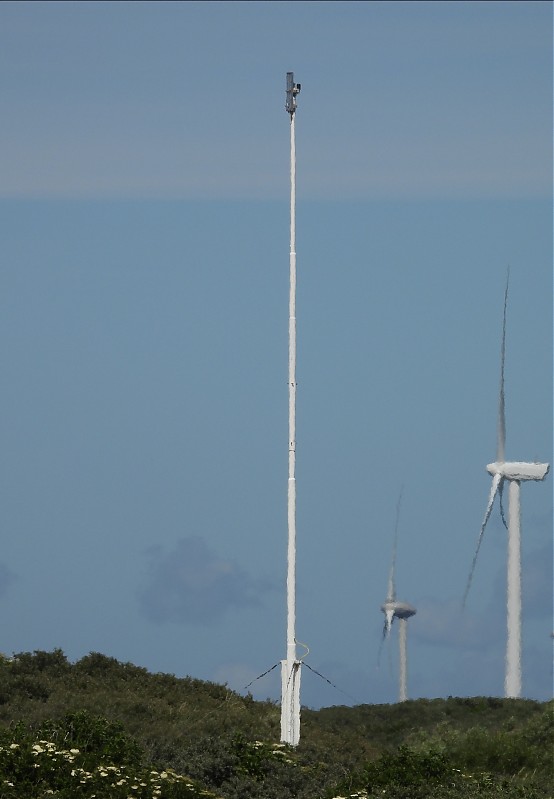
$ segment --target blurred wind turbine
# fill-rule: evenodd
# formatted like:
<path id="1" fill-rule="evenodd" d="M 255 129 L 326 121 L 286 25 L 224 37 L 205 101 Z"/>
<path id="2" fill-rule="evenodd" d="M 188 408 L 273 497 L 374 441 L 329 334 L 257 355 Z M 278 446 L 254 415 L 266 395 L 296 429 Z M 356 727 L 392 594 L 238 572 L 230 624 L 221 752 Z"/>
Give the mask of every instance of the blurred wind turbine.
<path id="1" fill-rule="evenodd" d="M 381 607 L 382 612 L 386 615 L 383 632 L 383 641 L 390 637 L 393 622 L 396 617 L 399 623 L 399 702 L 407 701 L 407 619 L 416 614 L 416 609 L 407 603 L 396 600 L 395 576 L 400 508 L 402 496 L 402 489 L 397 504 L 396 520 L 392 558 L 388 584 L 387 598 Z"/>
<path id="2" fill-rule="evenodd" d="M 493 478 L 488 503 L 480 531 L 463 599 L 463 606 L 465 607 L 485 529 L 493 507 L 495 496 L 499 495 L 500 511 L 508 533 L 507 578 L 507 638 L 505 684 L 505 697 L 518 698 L 521 694 L 521 546 L 520 523 L 520 487 L 522 481 L 543 481 L 549 470 L 549 464 L 534 462 L 505 462 L 505 441 L 506 437 L 504 376 L 506 335 L 506 323 L 509 277 L 508 270 L 504 299 L 501 357 L 498 427 L 496 461 L 486 466 Z M 502 505 L 502 494 L 505 479 L 509 482 L 509 497 L 508 524 L 505 523 Z"/>

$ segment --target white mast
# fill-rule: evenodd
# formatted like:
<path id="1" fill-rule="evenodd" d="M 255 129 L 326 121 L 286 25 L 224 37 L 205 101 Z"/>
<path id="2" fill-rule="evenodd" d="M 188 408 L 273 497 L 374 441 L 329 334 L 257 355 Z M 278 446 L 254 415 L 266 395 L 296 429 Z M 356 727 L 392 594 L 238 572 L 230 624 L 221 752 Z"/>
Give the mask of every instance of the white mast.
<path id="1" fill-rule="evenodd" d="M 290 281 L 289 308 L 289 428 L 288 489 L 288 539 L 287 562 L 287 651 L 286 660 L 281 661 L 282 692 L 281 697 L 281 741 L 294 746 L 298 745 L 300 733 L 300 662 L 297 658 L 296 649 L 295 619 L 296 557 L 296 490 L 295 467 L 296 443 L 296 286 L 295 202 L 296 184 L 295 123 L 296 97 L 300 90 L 300 84 L 295 84 L 293 73 L 289 72 L 286 79 L 286 110 L 290 115 Z"/>
<path id="2" fill-rule="evenodd" d="M 509 482 L 509 506 L 508 539 L 507 574 L 507 638 L 505 684 L 505 697 L 510 698 L 520 698 L 522 686 L 521 659 L 521 544 L 520 521 L 520 483 L 517 479 Z"/>
<path id="3" fill-rule="evenodd" d="M 404 617 L 400 617 L 399 620 L 399 702 L 403 702 L 407 701 L 407 619 Z"/>

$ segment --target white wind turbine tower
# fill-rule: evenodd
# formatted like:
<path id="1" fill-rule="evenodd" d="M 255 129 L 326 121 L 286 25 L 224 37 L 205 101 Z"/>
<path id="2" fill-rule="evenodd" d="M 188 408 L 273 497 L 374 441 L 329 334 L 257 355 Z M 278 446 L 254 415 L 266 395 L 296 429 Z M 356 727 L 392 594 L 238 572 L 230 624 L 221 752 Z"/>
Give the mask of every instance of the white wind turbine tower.
<path id="1" fill-rule="evenodd" d="M 505 441 L 506 437 L 505 412 L 504 375 L 506 334 L 506 319 L 509 279 L 509 271 L 505 291 L 503 317 L 499 403 L 496 461 L 486 466 L 493 478 L 488 503 L 482 524 L 463 600 L 465 607 L 486 525 L 490 516 L 496 495 L 499 494 L 500 508 L 503 520 L 502 496 L 505 479 L 509 482 L 507 577 L 507 638 L 505 684 L 505 697 L 516 698 L 521 696 L 521 545 L 520 526 L 520 489 L 522 481 L 543 481 L 549 470 L 549 464 L 533 462 L 511 462 L 505 460 Z"/>
<path id="2" fill-rule="evenodd" d="M 286 110 L 290 116 L 290 283 L 289 306 L 289 427 L 288 488 L 288 539 L 287 562 L 287 654 L 286 659 L 281 661 L 281 741 L 294 746 L 298 745 L 300 734 L 300 687 L 301 661 L 297 658 L 295 624 L 296 513 L 296 491 L 295 468 L 296 441 L 295 437 L 296 417 L 296 261 L 295 238 L 296 168 L 295 137 L 295 125 L 296 97 L 301 88 L 300 84 L 295 84 L 293 72 L 288 72 L 286 78 Z"/>
<path id="3" fill-rule="evenodd" d="M 383 640 L 389 637 L 394 619 L 399 619 L 399 702 L 407 701 L 407 619 L 416 614 L 416 608 L 404 602 L 397 601 L 396 596 L 395 575 L 400 507 L 402 496 L 402 491 L 398 499 L 397 508 L 395 530 L 392 559 L 388 585 L 387 597 L 381 608 L 385 615 L 385 623 L 383 633 Z"/>

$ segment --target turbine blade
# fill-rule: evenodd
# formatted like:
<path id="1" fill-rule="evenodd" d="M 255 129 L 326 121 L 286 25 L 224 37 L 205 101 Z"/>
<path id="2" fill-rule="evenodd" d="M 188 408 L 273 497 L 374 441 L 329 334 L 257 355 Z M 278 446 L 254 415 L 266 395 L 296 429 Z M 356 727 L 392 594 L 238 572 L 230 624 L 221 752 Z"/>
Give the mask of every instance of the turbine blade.
<path id="1" fill-rule="evenodd" d="M 390 635 L 394 618 L 394 610 L 389 609 L 385 611 L 385 619 L 383 635 L 384 638 L 388 638 Z"/>
<path id="2" fill-rule="evenodd" d="M 499 501 L 500 513 L 502 521 L 507 531 L 508 529 L 508 525 L 506 520 L 505 515 L 503 504 L 503 493 L 504 481 L 501 481 L 499 487 L 498 491 L 499 495 Z"/>
<path id="3" fill-rule="evenodd" d="M 493 507 L 495 497 L 502 480 L 503 480 L 502 475 L 497 473 L 494 476 L 492 483 L 487 507 L 481 527 L 476 549 L 473 559 L 468 580 L 464 594 L 462 603 L 462 607 L 465 608 L 468 595 L 471 585 L 476 564 L 485 529 Z"/>
<path id="4" fill-rule="evenodd" d="M 390 642 L 390 631 L 391 633 L 390 625 L 388 628 L 386 621 L 385 624 L 378 651 L 377 669 L 381 667 L 381 657 L 383 649 L 387 640 L 389 642 L 387 647 L 388 651 L 388 656 L 389 670 L 392 675 L 392 658 Z"/>
<path id="5" fill-rule="evenodd" d="M 396 601 L 395 573 L 397 550 L 399 520 L 403 489 L 403 486 L 401 486 L 399 497 L 397 502 L 395 526 L 393 549 L 391 565 L 389 576 L 387 595 L 387 601 Z M 390 631 L 390 625 L 389 627 L 389 633 Z"/>
<path id="6" fill-rule="evenodd" d="M 505 442 L 506 436 L 505 413 L 505 393 L 504 386 L 505 378 L 504 374 L 505 368 L 506 323 L 509 282 L 509 269 L 508 269 L 504 299 L 502 339 L 501 352 L 501 368 L 500 377 L 499 408 L 497 437 L 497 446 L 496 461 L 500 463 L 505 461 Z"/>
<path id="7" fill-rule="evenodd" d="M 381 639 L 378 652 L 378 668 L 380 665 L 380 660 L 381 656 L 382 648 L 386 640 L 390 638 L 391 630 L 394 619 L 394 611 L 390 609 L 385 611 L 385 617 Z"/>
<path id="8" fill-rule="evenodd" d="M 377 665 L 378 669 L 380 666 L 381 656 L 382 650 L 384 643 L 390 634 L 390 627 L 388 624 L 387 618 L 385 618 L 382 635 L 380 640 L 378 652 Z"/>

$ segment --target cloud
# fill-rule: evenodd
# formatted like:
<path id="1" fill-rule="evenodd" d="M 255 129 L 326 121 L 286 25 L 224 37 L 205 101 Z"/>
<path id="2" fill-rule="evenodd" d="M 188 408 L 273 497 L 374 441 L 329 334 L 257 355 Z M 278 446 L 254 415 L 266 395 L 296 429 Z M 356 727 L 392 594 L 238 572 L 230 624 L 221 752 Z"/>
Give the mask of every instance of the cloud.
<path id="1" fill-rule="evenodd" d="M 148 552 L 150 560 L 145 584 L 138 592 L 139 603 L 142 614 L 152 622 L 160 624 L 168 622 L 204 625 L 213 623 L 221 619 L 230 609 L 254 607 L 260 606 L 263 596 L 271 587 L 267 581 L 252 578 L 233 561 L 219 557 L 200 537 L 188 537 L 178 541 L 174 549 L 166 553 L 159 547 L 153 547 Z"/>

